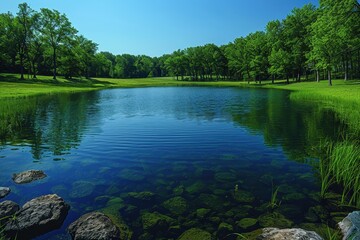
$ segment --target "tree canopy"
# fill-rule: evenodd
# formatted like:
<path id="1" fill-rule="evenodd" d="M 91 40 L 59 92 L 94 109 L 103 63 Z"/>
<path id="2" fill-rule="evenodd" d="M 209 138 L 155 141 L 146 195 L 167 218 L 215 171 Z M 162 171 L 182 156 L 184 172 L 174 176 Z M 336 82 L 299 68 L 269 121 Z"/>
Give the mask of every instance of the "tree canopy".
<path id="1" fill-rule="evenodd" d="M 52 75 L 55 80 L 58 73 L 70 79 L 74 77 L 142 78 L 151 77 L 173 76 L 181 80 L 207 81 L 225 79 L 261 82 L 268 79 L 285 79 L 289 82 L 291 78 L 297 81 L 309 78 L 310 74 L 314 74 L 314 80 L 328 79 L 330 86 L 334 77 L 348 79 L 360 77 L 360 8 L 357 0 L 320 0 L 318 8 L 311 4 L 305 5 L 301 8 L 294 8 L 285 19 L 270 21 L 263 31 L 258 31 L 236 39 L 228 44 L 220 46 L 211 43 L 177 50 L 172 53 L 157 57 L 151 57 L 144 55 L 121 54 L 117 55 L 107 52 L 98 52 L 97 44 L 78 33 L 64 13 L 44 8 L 37 12 L 30 8 L 27 3 L 20 4 L 17 14 L 7 13 L 0 14 L 0 72 L 20 73 L 23 80 L 25 72 L 35 78 L 37 74 Z"/>

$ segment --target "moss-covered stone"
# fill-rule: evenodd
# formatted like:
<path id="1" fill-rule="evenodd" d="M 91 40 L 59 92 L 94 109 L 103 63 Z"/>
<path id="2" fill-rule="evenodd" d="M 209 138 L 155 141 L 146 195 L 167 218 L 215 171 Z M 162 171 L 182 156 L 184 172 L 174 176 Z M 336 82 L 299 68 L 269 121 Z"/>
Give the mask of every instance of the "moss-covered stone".
<path id="1" fill-rule="evenodd" d="M 215 195 L 209 194 L 200 194 L 199 198 L 197 200 L 200 204 L 210 208 L 210 209 L 214 209 L 219 211 L 223 208 L 224 204 L 224 202 L 222 199 Z"/>
<path id="2" fill-rule="evenodd" d="M 304 194 L 296 192 L 291 192 L 293 193 L 289 193 L 283 196 L 282 199 L 284 201 L 300 201 L 306 198 L 306 196 Z"/>
<path id="3" fill-rule="evenodd" d="M 275 212 L 271 213 L 267 213 L 262 215 L 258 218 L 259 224 L 262 227 L 269 227 L 286 228 L 290 228 L 293 224 L 293 222 L 285 218 L 285 216 L 279 213 Z"/>
<path id="4" fill-rule="evenodd" d="M 120 214 L 120 210 L 125 206 L 123 200 L 120 198 L 114 198 L 110 200 L 109 200 L 106 207 L 99 210 L 99 211 L 103 213 L 110 218 L 115 225 L 119 228 L 120 232 L 120 240 L 127 240 L 132 238 L 133 233 L 129 227 L 125 222 Z"/>
<path id="5" fill-rule="evenodd" d="M 192 195 L 195 194 L 197 194 L 204 191 L 206 189 L 206 185 L 202 182 L 200 181 L 198 181 L 185 188 L 186 192 L 187 192 Z"/>
<path id="6" fill-rule="evenodd" d="M 136 170 L 129 169 L 125 169 L 121 171 L 119 176 L 124 179 L 127 180 L 135 182 L 139 182 L 143 181 L 145 177 L 144 176 L 142 173 Z"/>
<path id="7" fill-rule="evenodd" d="M 330 215 L 328 211 L 323 207 L 319 205 L 318 206 L 312 207 L 310 207 L 305 215 L 305 219 L 310 222 L 319 222 L 317 221 L 327 222 L 327 221 L 330 217 Z"/>
<path id="8" fill-rule="evenodd" d="M 232 209 L 233 212 L 235 212 L 235 214 L 234 218 L 237 219 L 241 219 L 246 217 L 249 216 L 250 211 L 254 208 L 250 205 L 240 205 L 237 207 Z"/>
<path id="9" fill-rule="evenodd" d="M 72 184 L 72 186 L 69 196 L 72 198 L 81 198 L 86 197 L 92 194 L 95 188 L 95 186 L 92 182 L 84 181 L 77 181 Z"/>
<path id="10" fill-rule="evenodd" d="M 161 214 L 157 212 L 149 213 L 151 212 L 144 212 L 141 217 L 141 219 L 142 225 L 144 230 L 154 231 L 154 232 L 167 230 L 169 226 L 174 225 L 174 224 L 176 221 L 172 218 L 168 216 Z"/>
<path id="11" fill-rule="evenodd" d="M 258 220 L 253 218 L 244 218 L 242 219 L 235 224 L 240 228 L 245 230 L 254 226 L 257 224 Z"/>
<path id="12" fill-rule="evenodd" d="M 178 239 L 179 240 L 211 240 L 213 239 L 211 234 L 210 233 L 198 228 L 191 228 L 183 233 Z"/>
<path id="13" fill-rule="evenodd" d="M 127 198 L 132 199 L 138 200 L 141 201 L 150 201 L 154 200 L 155 196 L 155 194 L 149 191 L 145 191 L 141 192 L 131 192 L 127 193 Z"/>
<path id="14" fill-rule="evenodd" d="M 201 219 L 204 219 L 211 211 L 210 209 L 202 208 L 198 209 L 196 211 L 196 216 Z"/>
<path id="15" fill-rule="evenodd" d="M 220 223 L 218 227 L 217 234 L 218 238 L 222 239 L 223 238 L 228 235 L 228 234 L 233 233 L 233 226 L 227 223 L 223 222 L 224 223 Z"/>
<path id="16" fill-rule="evenodd" d="M 177 187 L 173 189 L 173 194 L 176 196 L 180 196 L 184 193 L 185 189 L 183 185 L 181 185 L 177 186 Z"/>
<path id="17" fill-rule="evenodd" d="M 215 217 L 211 217 L 210 216 L 209 221 L 215 224 L 219 224 L 221 220 L 220 217 L 214 216 Z"/>
<path id="18" fill-rule="evenodd" d="M 185 212 L 187 211 L 188 207 L 187 201 L 183 198 L 179 196 L 166 200 L 163 204 L 164 208 L 165 208 L 173 214 L 177 215 L 181 215 Z"/>
<path id="19" fill-rule="evenodd" d="M 255 196 L 250 192 L 245 191 L 241 190 L 236 190 L 238 191 L 234 191 L 233 197 L 234 195 L 234 199 L 236 202 L 245 203 L 250 203 L 254 202 L 255 198 Z"/>
<path id="20" fill-rule="evenodd" d="M 215 180 L 219 182 L 235 182 L 237 179 L 237 177 L 235 173 L 233 172 L 217 172 L 215 175 Z"/>
<path id="21" fill-rule="evenodd" d="M 214 189 L 213 192 L 213 194 L 220 196 L 224 196 L 229 192 L 224 189 Z"/>

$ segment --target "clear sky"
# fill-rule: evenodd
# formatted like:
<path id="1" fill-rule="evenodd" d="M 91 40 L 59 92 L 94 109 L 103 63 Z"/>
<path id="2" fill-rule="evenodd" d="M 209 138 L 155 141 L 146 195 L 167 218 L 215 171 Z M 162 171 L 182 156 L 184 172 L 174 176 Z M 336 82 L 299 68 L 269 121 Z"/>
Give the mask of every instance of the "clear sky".
<path id="1" fill-rule="evenodd" d="M 264 30 L 268 21 L 285 18 L 294 7 L 301 7 L 306 3 L 318 4 L 318 0 L 27 0 L 30 7 L 37 11 L 41 8 L 55 9 L 66 14 L 76 29 L 87 38 L 99 44 L 99 51 L 107 51 L 117 54 L 127 53 L 136 55 L 141 54 L 152 56 L 160 56 L 166 53 L 171 53 L 176 50 L 208 43 L 214 43 L 218 45 L 226 44 L 237 38 L 259 30 Z M 16 13 L 18 4 L 24 2 L 20 0 L 0 0 L 0 12 L 9 12 Z"/>

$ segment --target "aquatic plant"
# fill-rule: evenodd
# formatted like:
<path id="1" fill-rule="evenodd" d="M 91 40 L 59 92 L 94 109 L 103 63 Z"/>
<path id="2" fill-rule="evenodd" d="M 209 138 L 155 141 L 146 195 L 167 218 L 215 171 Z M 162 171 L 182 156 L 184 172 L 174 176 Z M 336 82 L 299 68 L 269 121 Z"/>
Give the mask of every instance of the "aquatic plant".
<path id="1" fill-rule="evenodd" d="M 279 201 L 277 200 L 278 196 L 276 195 L 278 195 L 279 187 L 274 188 L 273 183 L 272 186 L 271 198 L 268 204 L 268 207 L 271 211 L 275 209 L 281 205 L 281 201 Z"/>
<path id="2" fill-rule="evenodd" d="M 342 186 L 341 203 L 343 205 L 353 205 L 359 207 L 360 205 L 360 176 L 359 172 L 360 166 L 360 150 L 358 142 L 350 139 L 346 137 L 345 139 L 339 142 L 327 141 L 320 144 L 323 153 L 321 155 L 319 163 L 319 171 L 321 183 L 320 197 L 325 200 L 329 192 L 330 188 L 336 184 Z"/>

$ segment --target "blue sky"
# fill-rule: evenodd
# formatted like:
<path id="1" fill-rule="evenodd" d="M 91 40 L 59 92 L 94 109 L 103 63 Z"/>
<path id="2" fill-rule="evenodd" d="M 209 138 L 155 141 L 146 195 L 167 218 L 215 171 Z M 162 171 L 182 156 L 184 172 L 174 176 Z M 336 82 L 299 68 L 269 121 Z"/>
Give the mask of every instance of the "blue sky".
<path id="1" fill-rule="evenodd" d="M 193 46 L 203 45 L 207 43 L 214 43 L 218 45 L 226 44 L 238 37 L 245 36 L 249 33 L 264 29 L 268 21 L 285 18 L 294 7 L 301 7 L 305 4 L 310 3 L 317 5 L 318 0 L 101 0 L 28 0 L 27 3 L 35 10 L 42 8 L 56 9 L 62 13 L 65 13 L 79 33 L 99 44 L 99 51 L 107 51 L 117 54 L 128 53 L 136 55 L 141 54 L 156 56 Z M 0 12 L 9 12 L 16 13 L 18 4 L 24 2 L 19 0 L 0 0 Z"/>

